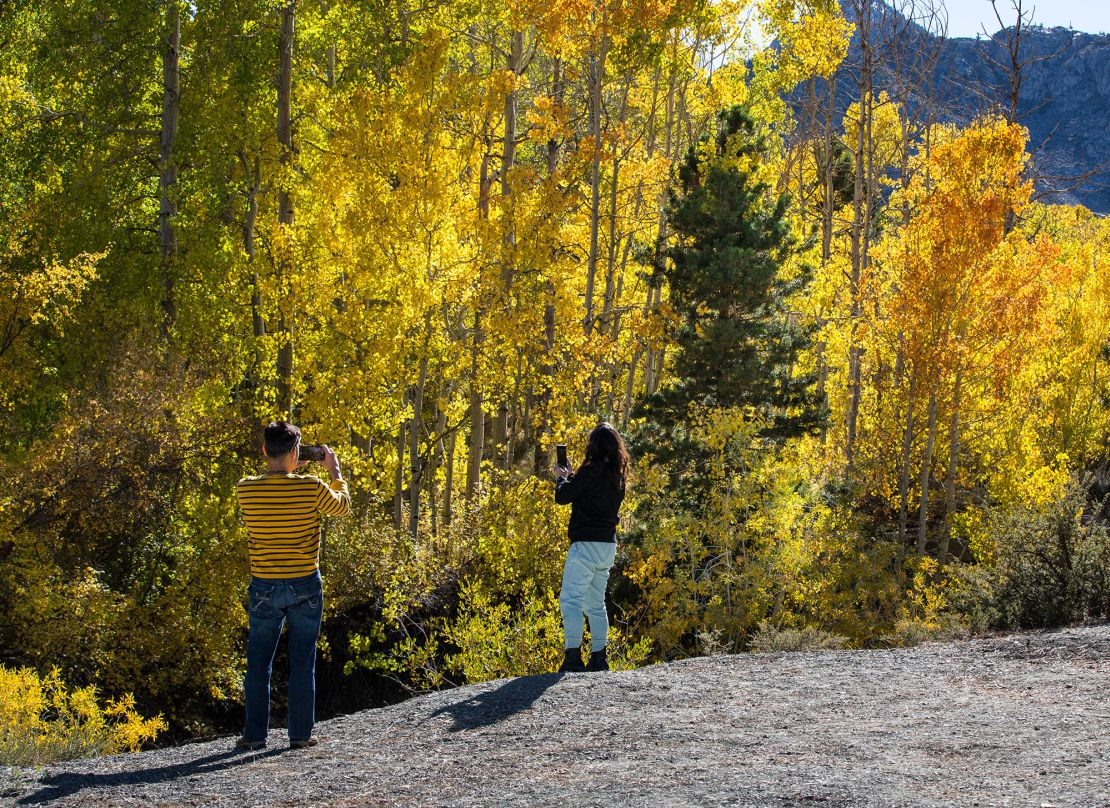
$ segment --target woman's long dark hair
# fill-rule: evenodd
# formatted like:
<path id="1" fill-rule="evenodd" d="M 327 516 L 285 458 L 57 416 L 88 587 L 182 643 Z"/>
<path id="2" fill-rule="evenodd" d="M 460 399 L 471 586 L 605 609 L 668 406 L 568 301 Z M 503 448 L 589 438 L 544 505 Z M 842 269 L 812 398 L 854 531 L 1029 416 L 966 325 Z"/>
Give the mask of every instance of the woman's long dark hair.
<path id="1" fill-rule="evenodd" d="M 582 467 L 594 474 L 608 476 L 618 488 L 623 489 L 627 480 L 630 463 L 630 456 L 620 435 L 611 424 L 604 422 L 593 429 L 590 433 Z"/>

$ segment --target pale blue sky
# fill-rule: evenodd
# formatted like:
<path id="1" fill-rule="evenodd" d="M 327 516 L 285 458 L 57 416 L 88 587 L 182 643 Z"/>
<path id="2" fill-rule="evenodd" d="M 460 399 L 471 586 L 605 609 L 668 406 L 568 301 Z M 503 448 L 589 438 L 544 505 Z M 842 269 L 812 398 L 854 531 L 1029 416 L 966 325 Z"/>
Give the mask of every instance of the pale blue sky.
<path id="1" fill-rule="evenodd" d="M 1062 26 L 1092 33 L 1110 33 L 1110 0 L 1023 0 L 1023 11 L 1035 10 L 1033 22 L 1047 27 Z M 977 33 L 982 34 L 984 24 L 988 32 L 995 33 L 999 27 L 989 0 L 944 0 L 949 19 L 948 37 L 974 37 Z M 1012 24 L 1015 16 L 1011 0 L 998 0 L 998 8 L 1006 25 Z"/>

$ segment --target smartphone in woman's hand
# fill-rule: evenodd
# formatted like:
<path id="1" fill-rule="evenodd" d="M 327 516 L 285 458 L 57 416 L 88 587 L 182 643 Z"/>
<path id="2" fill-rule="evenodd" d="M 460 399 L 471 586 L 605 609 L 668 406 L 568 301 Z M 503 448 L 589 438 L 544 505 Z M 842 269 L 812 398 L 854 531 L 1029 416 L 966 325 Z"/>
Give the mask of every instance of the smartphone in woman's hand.
<path id="1" fill-rule="evenodd" d="M 560 444 L 556 444 L 556 451 L 557 457 L 556 464 L 564 469 L 569 467 L 566 450 L 566 445 Z"/>

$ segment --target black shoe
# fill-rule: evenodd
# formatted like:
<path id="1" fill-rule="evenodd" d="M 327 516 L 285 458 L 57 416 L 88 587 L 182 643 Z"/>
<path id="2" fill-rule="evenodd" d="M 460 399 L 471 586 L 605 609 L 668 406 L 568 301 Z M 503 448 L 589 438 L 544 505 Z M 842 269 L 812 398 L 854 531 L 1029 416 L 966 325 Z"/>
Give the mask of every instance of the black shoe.
<path id="1" fill-rule="evenodd" d="M 311 747 L 318 744 L 318 739 L 314 737 L 310 737 L 306 739 L 290 740 L 290 749 L 302 749 Z"/>
<path id="2" fill-rule="evenodd" d="M 583 663 L 580 647 L 570 649 L 566 649 L 564 661 L 558 671 L 559 673 L 578 672 L 584 672 L 586 669 Z"/>
<path id="3" fill-rule="evenodd" d="M 599 651 L 591 653 L 589 662 L 585 669 L 588 672 L 602 672 L 610 670 L 607 658 L 607 650 L 604 648 Z"/>
<path id="4" fill-rule="evenodd" d="M 267 744 L 265 740 L 257 741 L 251 741 L 245 737 L 241 737 L 236 740 L 235 747 L 236 750 L 257 751 L 265 748 Z"/>

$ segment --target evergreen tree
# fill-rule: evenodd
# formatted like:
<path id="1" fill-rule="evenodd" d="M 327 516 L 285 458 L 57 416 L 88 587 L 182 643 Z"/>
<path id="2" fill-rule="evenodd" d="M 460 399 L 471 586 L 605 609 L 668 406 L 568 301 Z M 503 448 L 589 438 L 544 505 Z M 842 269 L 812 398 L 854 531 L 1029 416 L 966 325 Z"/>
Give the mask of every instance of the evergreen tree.
<path id="1" fill-rule="evenodd" d="M 787 310 L 787 299 L 810 282 L 811 272 L 805 265 L 788 277 L 783 266 L 800 247 L 785 218 L 790 198 L 784 194 L 775 197 L 768 185 L 756 176 L 756 165 L 769 158 L 766 143 L 746 109 L 739 106 L 720 112 L 716 138 L 704 138 L 697 148 L 691 148 L 678 176 L 678 189 L 671 189 L 669 218 L 676 240 L 661 274 L 670 287 L 672 303 L 678 318 L 670 384 L 641 402 L 638 413 L 647 419 L 638 444 L 661 460 L 693 460 L 698 451 L 683 428 L 693 403 L 707 407 L 753 407 L 768 419 L 762 435 L 773 442 L 818 429 L 825 409 L 812 392 L 814 378 L 795 373 L 796 357 L 809 341 L 812 329 L 799 323 Z"/>

